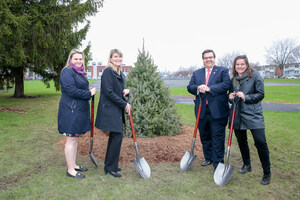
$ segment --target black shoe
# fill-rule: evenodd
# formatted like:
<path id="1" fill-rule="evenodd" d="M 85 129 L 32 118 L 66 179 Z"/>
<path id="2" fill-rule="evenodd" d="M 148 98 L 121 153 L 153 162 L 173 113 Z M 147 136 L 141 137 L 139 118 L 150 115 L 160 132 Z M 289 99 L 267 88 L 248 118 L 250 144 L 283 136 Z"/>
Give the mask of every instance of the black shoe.
<path id="1" fill-rule="evenodd" d="M 108 172 L 111 176 L 112 176 L 116 178 L 118 178 L 122 177 L 122 175 L 116 172 L 108 171 L 105 170 L 105 172 L 106 176 Z"/>
<path id="2" fill-rule="evenodd" d="M 68 170 L 66 173 L 66 176 L 74 178 L 81 179 L 85 178 L 85 175 L 81 174 L 82 173 L 77 172 L 75 176 L 72 175 L 68 173 Z"/>
<path id="3" fill-rule="evenodd" d="M 243 165 L 243 166 L 239 171 L 240 174 L 245 174 L 247 172 L 251 172 L 252 171 L 251 166 L 252 165 Z"/>
<path id="4" fill-rule="evenodd" d="M 266 185 L 270 184 L 271 174 L 271 173 L 267 174 L 264 174 L 262 179 L 261 182 L 262 185 Z"/>
<path id="5" fill-rule="evenodd" d="M 84 172 L 88 171 L 88 169 L 84 167 L 81 166 L 80 165 L 78 169 L 74 168 L 75 170 L 80 172 Z"/>
<path id="6" fill-rule="evenodd" d="M 120 169 L 118 166 L 117 171 L 121 171 L 121 167 Z"/>
<path id="7" fill-rule="evenodd" d="M 207 160 L 206 160 L 200 165 L 203 166 L 207 166 L 213 163 L 211 162 L 213 161 Z"/>

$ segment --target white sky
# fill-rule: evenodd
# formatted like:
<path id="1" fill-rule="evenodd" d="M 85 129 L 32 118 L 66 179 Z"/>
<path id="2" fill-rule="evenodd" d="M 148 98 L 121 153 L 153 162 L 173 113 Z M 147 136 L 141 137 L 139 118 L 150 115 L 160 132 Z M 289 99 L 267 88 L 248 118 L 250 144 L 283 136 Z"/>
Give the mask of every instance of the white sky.
<path id="1" fill-rule="evenodd" d="M 238 51 L 246 53 L 250 62 L 265 64 L 265 48 L 270 47 L 273 41 L 288 38 L 286 37 L 295 38 L 299 41 L 300 33 L 300 0 L 295 0 L 180 0 L 105 0 L 104 6 L 96 16 L 90 18 L 91 26 L 84 44 L 86 44 L 89 40 L 92 44 L 92 49 L 93 60 L 101 61 L 106 65 L 110 49 L 119 48 L 123 53 L 123 63 L 129 65 L 133 66 L 136 61 L 138 53 L 138 49 L 142 49 L 143 37 L 145 40 L 145 49 L 149 52 L 160 71 L 177 71 L 179 67 L 202 66 L 202 62 L 201 53 L 207 48 L 215 50 L 217 58 L 234 51 Z"/>

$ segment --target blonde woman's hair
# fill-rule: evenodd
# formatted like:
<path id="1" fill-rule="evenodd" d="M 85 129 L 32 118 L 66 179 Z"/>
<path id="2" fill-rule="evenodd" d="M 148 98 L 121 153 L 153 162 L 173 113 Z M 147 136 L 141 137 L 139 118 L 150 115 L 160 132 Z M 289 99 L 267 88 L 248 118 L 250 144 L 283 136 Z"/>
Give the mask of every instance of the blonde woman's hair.
<path id="1" fill-rule="evenodd" d="M 66 64 L 64 68 L 69 67 L 70 67 L 69 64 L 70 60 L 71 60 L 73 55 L 77 53 L 82 55 L 83 59 L 83 65 L 85 68 L 84 63 L 84 58 L 85 60 L 84 52 L 82 52 L 77 49 L 72 49 L 69 54 Z"/>
<path id="2" fill-rule="evenodd" d="M 110 60 L 112 57 L 114 53 L 116 53 L 122 57 L 123 59 L 123 55 L 122 52 L 118 49 L 112 49 L 110 52 L 109 56 L 108 61 L 107 67 L 112 67 L 114 71 L 115 71 L 119 74 L 120 74 L 121 66 L 119 67 L 114 65 Z"/>

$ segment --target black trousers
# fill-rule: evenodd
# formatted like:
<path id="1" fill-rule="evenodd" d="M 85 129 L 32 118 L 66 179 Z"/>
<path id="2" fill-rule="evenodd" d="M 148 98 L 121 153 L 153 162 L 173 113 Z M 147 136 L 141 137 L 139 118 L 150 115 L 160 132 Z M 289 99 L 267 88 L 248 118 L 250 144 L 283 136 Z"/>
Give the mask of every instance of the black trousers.
<path id="1" fill-rule="evenodd" d="M 123 133 L 114 132 L 110 132 L 109 137 L 106 153 L 105 160 L 105 165 L 104 169 L 107 171 L 110 171 L 117 172 L 118 165 L 120 152 L 121 148 L 122 141 L 123 137 Z"/>
<path id="2" fill-rule="evenodd" d="M 250 129 L 251 132 L 257 149 L 260 160 L 262 165 L 263 171 L 266 174 L 270 173 L 270 163 L 268 146 L 267 146 L 265 134 L 265 129 Z M 251 165 L 250 154 L 247 138 L 247 130 L 234 130 L 239 146 L 243 161 L 244 165 Z"/>
<path id="3" fill-rule="evenodd" d="M 224 162 L 225 136 L 225 126 L 226 128 L 228 118 L 214 119 L 211 114 L 208 106 L 207 105 L 204 118 L 199 120 L 198 129 L 200 133 L 200 139 L 202 144 L 204 156 L 206 160 L 209 160 L 213 162 L 213 166 L 216 168 L 219 162 L 223 163 Z"/>

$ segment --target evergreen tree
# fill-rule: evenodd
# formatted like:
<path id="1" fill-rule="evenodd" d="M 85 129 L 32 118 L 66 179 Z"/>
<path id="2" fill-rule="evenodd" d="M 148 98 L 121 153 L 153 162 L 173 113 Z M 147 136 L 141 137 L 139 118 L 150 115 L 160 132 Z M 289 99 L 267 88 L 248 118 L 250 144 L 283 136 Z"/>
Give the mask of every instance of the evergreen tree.
<path id="1" fill-rule="evenodd" d="M 130 89 L 130 96 L 129 100 L 132 107 L 132 113 L 136 134 L 141 137 L 152 137 L 166 135 L 175 135 L 179 133 L 180 129 L 180 122 L 175 106 L 175 102 L 170 96 L 170 90 L 164 83 L 157 70 L 157 66 L 155 66 L 153 60 L 147 51 L 146 53 L 143 46 L 143 50 L 139 52 L 135 66 L 128 75 L 126 83 L 128 88 Z M 129 120 L 126 120 L 126 130 L 125 136 L 131 136 Z"/>
<path id="2" fill-rule="evenodd" d="M 102 4 L 103 0 L 87 0 L 83 2 L 80 0 L 0 0 L 0 73 L 1 81 L 6 80 L 6 84 L 15 83 L 15 88 L 14 97 L 24 97 L 24 73 L 27 69 L 42 76 L 45 84 L 49 87 L 49 81 L 53 79 L 57 90 L 59 89 L 59 77 L 61 69 L 65 66 L 68 55 L 71 49 L 81 47 L 81 41 L 85 39 L 90 23 L 85 17 L 93 15 L 98 12 L 98 6 Z M 90 44 L 84 51 L 89 55 Z M 78 30 L 78 24 L 86 25 L 83 28 Z"/>

